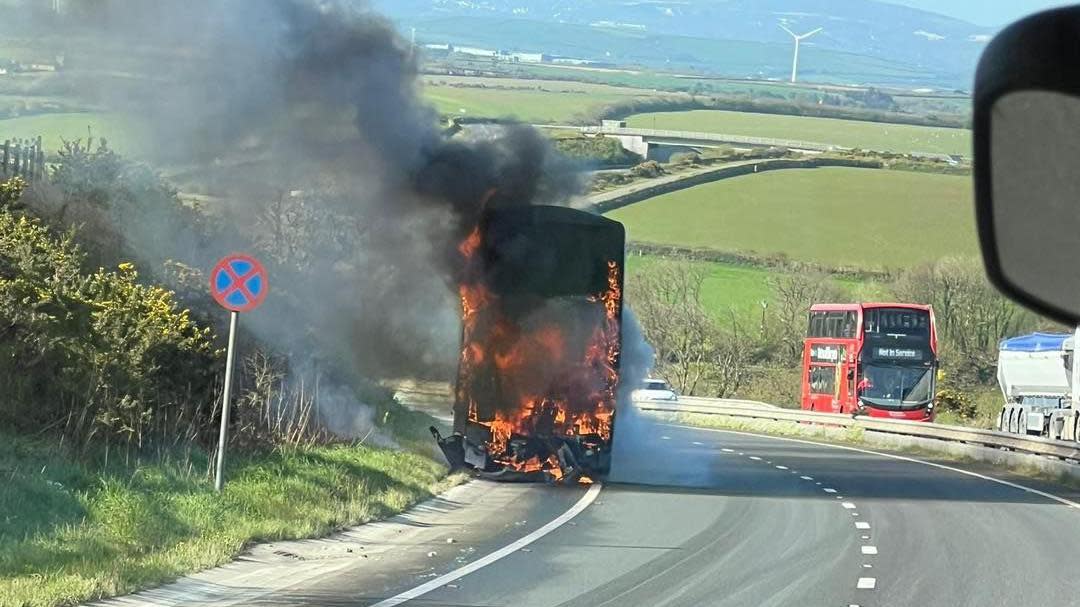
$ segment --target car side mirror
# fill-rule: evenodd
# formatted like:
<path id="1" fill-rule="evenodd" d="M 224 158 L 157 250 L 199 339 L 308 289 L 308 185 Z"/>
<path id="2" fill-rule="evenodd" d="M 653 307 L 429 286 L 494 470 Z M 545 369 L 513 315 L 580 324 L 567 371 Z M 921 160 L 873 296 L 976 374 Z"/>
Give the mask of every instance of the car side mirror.
<path id="1" fill-rule="evenodd" d="M 987 47 L 978 67 L 974 92 L 974 169 L 977 223 L 986 270 L 991 281 L 1008 296 L 1034 310 L 1071 325 L 1080 320 L 1080 42 L 1080 6 L 1038 13 L 1004 29 Z"/>

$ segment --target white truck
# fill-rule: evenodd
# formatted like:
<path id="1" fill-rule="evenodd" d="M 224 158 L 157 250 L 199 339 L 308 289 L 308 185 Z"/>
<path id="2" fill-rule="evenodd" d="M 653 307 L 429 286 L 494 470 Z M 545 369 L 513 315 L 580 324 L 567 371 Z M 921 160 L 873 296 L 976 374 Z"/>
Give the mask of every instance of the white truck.
<path id="1" fill-rule="evenodd" d="M 1080 417 L 1077 413 L 1080 407 L 1074 406 L 1072 387 L 1077 373 L 1075 351 L 1076 335 L 1065 334 L 1036 333 L 1000 341 L 997 376 L 1005 401 L 999 416 L 998 429 L 1004 432 L 1042 436 L 1057 440 L 1077 440 L 1080 435 L 1077 426 Z"/>

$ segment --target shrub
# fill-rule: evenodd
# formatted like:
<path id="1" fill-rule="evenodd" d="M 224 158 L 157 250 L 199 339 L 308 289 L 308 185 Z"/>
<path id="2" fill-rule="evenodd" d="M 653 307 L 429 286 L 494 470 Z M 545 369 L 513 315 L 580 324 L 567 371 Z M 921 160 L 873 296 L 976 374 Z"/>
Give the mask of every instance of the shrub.
<path id="1" fill-rule="evenodd" d="M 140 444 L 150 430 L 166 431 L 166 427 L 203 414 L 213 389 L 215 354 L 208 329 L 201 328 L 176 304 L 172 291 L 139 283 L 134 264 L 122 263 L 116 271 L 83 272 L 84 253 L 74 244 L 72 233 L 55 238 L 39 221 L 0 209 L 0 391 L 0 420 L 21 429 L 63 428 L 74 436 L 88 437 L 100 432 L 123 437 Z"/>
<path id="2" fill-rule="evenodd" d="M 647 161 L 633 167 L 631 171 L 636 177 L 651 178 L 659 177 L 664 174 L 663 168 L 657 161 Z"/>
<path id="3" fill-rule="evenodd" d="M 976 404 L 970 394 L 954 388 L 941 388 L 937 394 L 937 401 L 938 411 L 951 413 L 963 420 L 969 420 L 975 417 L 977 410 Z"/>

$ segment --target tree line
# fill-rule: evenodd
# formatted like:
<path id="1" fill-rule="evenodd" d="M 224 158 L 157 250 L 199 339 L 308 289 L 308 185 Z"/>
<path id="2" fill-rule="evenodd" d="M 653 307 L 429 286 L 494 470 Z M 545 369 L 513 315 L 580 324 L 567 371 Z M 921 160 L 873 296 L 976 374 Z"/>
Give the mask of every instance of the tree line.
<path id="1" fill-rule="evenodd" d="M 809 309 L 815 303 L 853 303 L 853 296 L 825 273 L 779 271 L 767 281 L 772 297 L 761 302 L 760 315 L 707 308 L 701 293 L 708 275 L 707 265 L 682 258 L 666 258 L 643 264 L 627 277 L 627 303 L 634 310 L 656 355 L 654 373 L 671 382 L 681 393 L 700 396 L 752 398 L 790 407 L 799 406 L 800 368 Z M 873 282 L 882 299 L 933 305 L 936 315 L 944 392 L 966 394 L 994 386 L 997 346 L 1001 338 L 1037 330 L 1062 330 L 1057 325 L 1022 308 L 1003 297 L 988 282 L 978 260 L 971 258 L 949 258 L 909 268 Z"/>

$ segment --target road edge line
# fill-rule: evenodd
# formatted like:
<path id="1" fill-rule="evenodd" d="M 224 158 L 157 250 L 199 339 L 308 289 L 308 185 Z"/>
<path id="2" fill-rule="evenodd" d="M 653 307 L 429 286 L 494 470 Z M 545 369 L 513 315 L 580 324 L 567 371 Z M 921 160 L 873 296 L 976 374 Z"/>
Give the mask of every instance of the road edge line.
<path id="1" fill-rule="evenodd" d="M 1049 499 L 1074 509 L 1080 510 L 1080 503 L 1041 490 L 976 472 L 907 456 L 886 453 L 844 445 L 840 445 L 786 437 L 781 437 L 764 434 L 677 424 L 670 424 L 685 429 L 702 430 L 778 440 L 857 452 L 902 461 L 920 464 L 957 473 L 1006 486 Z"/>
<path id="2" fill-rule="evenodd" d="M 602 488 L 602 483 L 594 483 L 572 507 L 558 517 L 523 537 L 479 559 L 418 586 L 376 603 L 370 607 L 393 607 L 420 597 L 498 561 L 533 543 L 561 527 L 581 513 L 596 500 Z"/>

